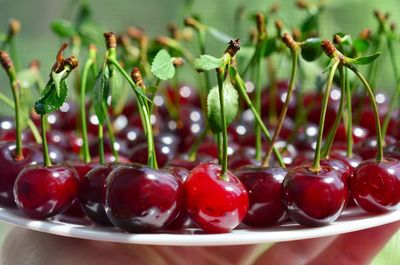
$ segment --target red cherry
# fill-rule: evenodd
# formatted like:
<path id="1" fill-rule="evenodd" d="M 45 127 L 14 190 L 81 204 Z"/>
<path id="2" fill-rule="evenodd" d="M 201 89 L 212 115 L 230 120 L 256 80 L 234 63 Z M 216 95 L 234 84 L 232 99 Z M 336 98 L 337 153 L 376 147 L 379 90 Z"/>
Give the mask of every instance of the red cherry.
<path id="1" fill-rule="evenodd" d="M 65 165 L 61 165 L 46 167 L 41 166 L 43 165 L 35 165 L 27 167 L 19 174 L 15 183 L 14 190 L 15 201 L 19 209 L 26 215 L 32 218 L 38 219 L 42 219 L 56 215 L 64 211 L 71 206 L 74 201 L 77 197 L 79 185 L 79 179 L 75 170 L 69 166 Z"/>
<path id="2" fill-rule="evenodd" d="M 296 222 L 302 225 L 309 226 L 319 226 L 329 224 L 337 219 L 345 206 L 348 195 L 346 186 L 341 177 L 341 173 L 329 167 L 322 167 L 320 171 L 316 172 L 310 171 L 308 166 L 301 166 L 291 170 L 286 176 L 283 182 L 282 190 L 283 204 L 290 217 Z"/>
<path id="3" fill-rule="evenodd" d="M 0 167 L 1 171 L 0 176 L 0 203 L 4 205 L 13 206 L 15 205 L 13 191 L 15 181 L 18 175 L 23 169 L 29 165 L 34 164 L 41 162 L 43 158 L 38 150 L 33 147 L 33 145 L 29 145 L 23 146 L 22 150 L 24 157 L 22 160 L 15 160 L 15 151 L 16 147 L 14 142 L 0 142 Z"/>
<path id="4" fill-rule="evenodd" d="M 282 203 L 281 188 L 283 180 L 288 171 L 282 168 L 266 168 L 251 166 L 243 167 L 235 171 L 235 175 L 239 178 L 246 187 L 249 195 L 249 208 L 246 216 L 243 220 L 243 223 L 250 226 L 259 227 L 264 227 L 273 225 L 286 219 L 287 215 L 283 207 Z"/>
<path id="5" fill-rule="evenodd" d="M 148 232 L 164 228 L 174 220 L 180 212 L 183 201 L 183 195 L 182 184 L 179 178 L 172 174 L 166 171 L 152 169 L 140 164 L 122 165 L 114 170 L 108 175 L 106 186 L 106 200 L 105 207 L 108 218 L 114 225 L 128 232 Z"/>
<path id="6" fill-rule="evenodd" d="M 230 172 L 226 172 L 226 180 L 221 178 L 221 166 L 210 163 L 205 163 L 197 166 L 191 171 L 184 185 L 186 200 L 186 206 L 190 216 L 198 226 L 207 232 L 218 233 L 230 231 L 240 224 L 247 212 L 248 208 L 248 195 L 245 187 L 236 176 Z"/>
<path id="7" fill-rule="evenodd" d="M 379 163 L 375 160 L 367 160 L 361 163 L 356 170 L 355 174 L 350 179 L 350 189 L 357 204 L 363 209 L 368 212 L 374 212 L 378 213 L 393 210 L 396 205 L 400 202 L 400 162 L 398 159 L 390 157 Z"/>
<path id="8" fill-rule="evenodd" d="M 106 180 L 111 171 L 118 167 L 120 164 L 107 164 L 105 165 L 98 165 L 88 172 L 84 177 L 81 182 L 78 200 L 82 208 L 88 217 L 94 222 L 98 224 L 108 226 L 113 225 L 108 218 L 104 208 L 106 192 Z"/>

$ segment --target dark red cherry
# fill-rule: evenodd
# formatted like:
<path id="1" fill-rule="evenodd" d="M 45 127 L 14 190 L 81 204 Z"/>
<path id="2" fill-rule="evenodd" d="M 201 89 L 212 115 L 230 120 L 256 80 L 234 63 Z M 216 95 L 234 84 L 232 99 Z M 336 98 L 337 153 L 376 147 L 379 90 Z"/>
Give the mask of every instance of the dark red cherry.
<path id="1" fill-rule="evenodd" d="M 0 117 L 0 141 L 10 141 L 15 139 L 7 139 L 6 135 L 11 134 L 15 135 L 15 122 L 13 117 Z"/>
<path id="2" fill-rule="evenodd" d="M 174 175 L 164 170 L 157 170 L 138 164 L 130 164 L 121 166 L 113 170 L 107 178 L 106 189 L 106 202 L 105 207 L 108 218 L 114 225 L 128 232 L 148 232 L 164 228 L 174 220 L 180 212 L 183 201 L 183 193 L 181 180 Z"/>
<path id="3" fill-rule="evenodd" d="M 341 172 L 328 167 L 322 167 L 320 171 L 316 172 L 310 171 L 309 166 L 301 166 L 293 169 L 285 176 L 282 187 L 282 202 L 287 212 L 292 219 L 299 224 L 307 226 L 320 226 L 328 224 L 334 221 L 338 218 L 346 204 L 348 193 L 347 188 L 341 177 Z"/>
<path id="4" fill-rule="evenodd" d="M 106 163 L 114 163 L 116 162 L 115 158 L 113 154 L 109 152 L 108 152 L 104 154 L 105 162 Z M 122 155 L 119 155 L 119 163 L 131 163 L 131 161 L 126 157 Z M 99 163 L 99 156 L 97 156 L 93 158 L 92 161 L 96 163 Z"/>
<path id="5" fill-rule="evenodd" d="M 362 142 L 355 146 L 355 152 L 358 154 L 365 160 L 371 159 L 376 157 L 377 153 L 377 144 L 376 137 L 373 136 L 366 139 Z M 389 145 L 395 143 L 396 141 L 397 140 L 392 137 L 387 135 L 385 138 L 385 144 Z"/>
<path id="6" fill-rule="evenodd" d="M 72 102 L 65 102 L 60 108 L 58 111 L 52 113 L 47 116 L 47 120 L 51 127 L 58 130 L 67 131 L 71 131 L 76 129 L 77 127 L 79 114 L 78 113 L 78 108 L 76 104 Z"/>
<path id="7" fill-rule="evenodd" d="M 259 227 L 264 227 L 276 224 L 286 219 L 287 215 L 282 203 L 281 189 L 283 180 L 288 171 L 282 168 L 266 168 L 251 166 L 243 167 L 235 171 L 234 173 L 246 187 L 249 195 L 249 208 L 246 216 L 243 220 L 243 223 L 250 226 Z"/>
<path id="8" fill-rule="evenodd" d="M 349 166 L 341 160 L 330 157 L 329 158 L 325 158 L 320 160 L 320 165 L 323 167 L 327 168 L 331 168 L 335 170 L 340 172 L 341 176 L 341 177 L 347 188 L 347 185 L 348 179 L 353 172 Z M 302 165 L 307 166 L 310 168 L 312 165 L 312 161 L 308 161 L 310 162 L 304 164 Z"/>
<path id="9" fill-rule="evenodd" d="M 262 109 L 266 110 L 265 114 L 266 113 L 267 113 L 274 107 L 277 114 L 281 113 L 284 104 L 286 99 L 289 84 L 289 80 L 281 80 L 277 82 L 277 90 L 274 96 L 270 87 L 266 88 L 268 89 L 268 93 L 263 93 L 262 98 Z M 293 95 L 291 99 L 288 107 L 287 114 L 290 117 L 295 117 L 296 109 L 296 95 Z"/>
<path id="10" fill-rule="evenodd" d="M 155 143 L 155 148 L 157 160 L 159 166 L 162 167 L 166 164 L 166 162 L 170 160 L 175 156 L 176 152 L 175 147 L 170 145 L 166 145 L 161 143 Z M 133 148 L 131 150 L 129 156 L 130 161 L 134 162 L 135 163 L 146 164 L 147 160 L 148 146 L 146 142 L 143 142 L 138 144 Z"/>
<path id="11" fill-rule="evenodd" d="M 373 212 L 377 213 L 386 212 L 394 209 L 400 202 L 400 160 L 390 157 L 379 163 L 373 159 L 362 162 L 358 167 L 354 175 L 350 179 L 350 189 L 357 204 L 363 209 L 368 212 Z"/>
<path id="12" fill-rule="evenodd" d="M 73 168 L 74 168 L 77 173 L 80 182 L 81 183 L 87 173 L 98 165 L 99 164 L 94 162 L 90 163 L 83 163 L 85 162 L 78 160 L 74 160 L 76 161 L 70 161 L 66 163 Z M 85 214 L 82 210 L 81 208 L 78 200 L 77 200 L 62 214 L 74 217 L 81 217 L 85 216 Z M 80 183 L 80 188 L 81 188 L 82 183 L 81 185 Z"/>
<path id="13" fill-rule="evenodd" d="M 78 199 L 79 203 L 86 214 L 92 221 L 98 224 L 107 226 L 111 226 L 112 224 L 108 218 L 104 208 L 106 192 L 106 180 L 111 171 L 118 167 L 120 164 L 106 164 L 104 165 L 98 165 L 88 172 L 84 177 L 81 182 L 80 190 Z"/>
<path id="14" fill-rule="evenodd" d="M 199 227 L 207 232 L 218 233 L 227 232 L 238 226 L 245 216 L 248 209 L 248 194 L 245 187 L 235 175 L 228 171 L 224 179 L 221 178 L 221 166 L 210 163 L 205 163 L 197 166 L 191 171 L 184 185 L 186 203 L 186 207 L 191 217 Z"/>
<path id="15" fill-rule="evenodd" d="M 294 143 L 294 145 L 298 151 L 304 151 L 315 150 L 318 131 L 318 127 L 316 124 L 310 123 L 305 125 L 299 130 L 299 131 L 296 136 Z"/>
<path id="16" fill-rule="evenodd" d="M 176 168 L 174 167 L 180 168 L 184 168 L 190 171 L 191 170 L 199 164 L 201 163 L 210 162 L 216 162 L 215 158 L 212 157 L 207 155 L 199 154 L 196 155 L 196 159 L 193 161 L 189 160 L 189 157 L 185 154 L 183 154 L 171 160 L 166 163 L 166 167 L 171 168 Z"/>
<path id="17" fill-rule="evenodd" d="M 353 125 L 353 130 L 352 137 L 354 144 L 357 144 L 365 140 L 368 136 L 368 130 L 362 127 L 355 125 Z M 341 123 L 338 127 L 338 128 L 335 135 L 334 141 L 337 142 L 346 142 L 347 138 L 347 136 L 345 127 L 343 123 Z M 326 136 L 329 132 L 330 131 L 325 131 L 324 133 Z"/>
<path id="18" fill-rule="evenodd" d="M 15 149 L 16 147 L 14 142 L 0 142 L 0 170 L 1 168 L 0 177 L 0 204 L 5 205 L 11 206 L 15 205 L 13 191 L 14 184 L 16 179 L 18 175 L 23 169 L 29 165 L 38 163 L 42 161 L 41 153 L 37 149 L 30 145 L 23 146 L 23 152 L 24 158 L 21 160 L 15 160 Z"/>
<path id="19" fill-rule="evenodd" d="M 41 166 L 43 165 L 35 165 L 24 168 L 18 176 L 14 188 L 15 201 L 19 209 L 26 215 L 32 218 L 39 219 L 44 219 L 58 214 L 64 211 L 71 206 L 75 199 L 77 198 L 79 186 L 79 179 L 75 170 L 69 166 L 65 165 L 61 165 L 46 167 Z"/>

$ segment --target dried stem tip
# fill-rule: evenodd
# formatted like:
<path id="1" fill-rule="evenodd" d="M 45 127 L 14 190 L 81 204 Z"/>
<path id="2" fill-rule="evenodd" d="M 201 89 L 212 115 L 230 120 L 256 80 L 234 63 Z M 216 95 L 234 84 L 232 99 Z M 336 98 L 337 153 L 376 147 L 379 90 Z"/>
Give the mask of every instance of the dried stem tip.
<path id="1" fill-rule="evenodd" d="M 145 35 L 144 30 L 136 27 L 130 26 L 127 30 L 127 32 L 128 36 L 136 40 L 138 40 L 142 39 Z"/>
<path id="2" fill-rule="evenodd" d="M 239 39 L 235 39 L 237 40 L 232 40 L 227 44 L 229 45 L 227 49 L 226 48 L 225 53 L 227 53 L 232 57 L 234 57 L 238 50 L 239 52 L 240 48 L 240 43 Z"/>
<path id="3" fill-rule="evenodd" d="M 287 33 L 285 33 L 281 38 L 282 40 L 288 48 L 292 50 L 296 49 L 296 48 L 298 45 L 291 35 Z"/>
<path id="4" fill-rule="evenodd" d="M 393 22 L 393 23 L 390 24 L 390 29 L 392 32 L 396 31 L 397 27 L 397 24 Z"/>
<path id="5" fill-rule="evenodd" d="M 176 40 L 180 39 L 180 33 L 178 27 L 175 23 L 174 24 L 173 22 L 168 24 L 168 30 L 171 38 L 176 39 Z"/>
<path id="6" fill-rule="evenodd" d="M 14 36 L 14 35 L 18 34 L 21 28 L 21 24 L 18 20 L 14 19 L 10 19 L 9 22 L 9 34 L 10 36 Z"/>
<path id="7" fill-rule="evenodd" d="M 342 40 L 342 38 L 337 34 L 336 33 L 333 37 L 333 43 L 337 45 L 341 44 Z"/>
<path id="8" fill-rule="evenodd" d="M 197 28 L 197 27 L 199 23 L 195 18 L 191 17 L 186 17 L 184 20 L 184 25 L 188 27 L 190 27 Z"/>
<path id="9" fill-rule="evenodd" d="M 8 73 L 9 69 L 13 68 L 13 63 L 8 53 L 4 51 L 0 51 L 0 62 L 3 68 L 4 68 Z"/>
<path id="10" fill-rule="evenodd" d="M 301 9 L 308 9 L 310 5 L 309 4 L 306 0 L 300 0 L 296 1 L 296 6 Z"/>
<path id="11" fill-rule="evenodd" d="M 259 35 L 265 34 L 266 33 L 265 16 L 261 13 L 257 13 L 256 16 L 257 29 L 259 33 Z"/>
<path id="12" fill-rule="evenodd" d="M 53 71 L 57 73 L 58 73 L 62 71 L 64 67 L 64 58 L 63 53 L 65 49 L 66 49 L 68 45 L 67 43 L 63 43 L 60 48 L 56 56 L 56 61 L 52 68 L 52 72 Z"/>
<path id="13" fill-rule="evenodd" d="M 372 30 L 368 28 L 363 29 L 360 33 L 359 36 L 359 37 L 364 40 L 367 40 L 371 39 L 372 35 Z"/>
<path id="14" fill-rule="evenodd" d="M 279 19 L 275 21 L 275 27 L 278 32 L 281 32 L 284 26 L 284 24 L 282 20 Z"/>
<path id="15" fill-rule="evenodd" d="M 292 36 L 295 41 L 300 41 L 301 39 L 302 34 L 300 29 L 298 28 L 293 28 L 292 31 Z"/>
<path id="16" fill-rule="evenodd" d="M 131 77 L 135 84 L 140 87 L 142 88 L 146 88 L 145 87 L 142 77 L 141 73 L 138 67 L 134 67 L 131 73 Z"/>
<path id="17" fill-rule="evenodd" d="M 390 14 L 388 13 L 384 14 L 378 10 L 376 10 L 374 11 L 374 15 L 378 20 L 378 21 L 382 23 L 386 21 L 389 18 Z"/>
<path id="18" fill-rule="evenodd" d="M 71 56 L 69 57 L 64 60 L 64 64 L 69 66 L 71 70 L 76 69 L 74 68 L 78 67 L 79 63 L 78 59 L 74 56 Z"/>
<path id="19" fill-rule="evenodd" d="M 323 50 L 328 56 L 332 58 L 334 55 L 334 54 L 337 50 L 336 48 L 331 41 L 327 40 L 322 40 L 321 45 L 321 46 Z"/>
<path id="20" fill-rule="evenodd" d="M 184 59 L 181 57 L 176 57 L 173 59 L 173 63 L 174 67 L 179 67 L 183 65 L 184 63 Z"/>
<path id="21" fill-rule="evenodd" d="M 39 70 L 41 66 L 41 64 L 39 60 L 32 60 L 32 61 L 29 66 L 30 69 L 35 70 Z"/>
<path id="22" fill-rule="evenodd" d="M 106 44 L 107 49 L 116 48 L 117 46 L 117 40 L 115 34 L 112 32 L 107 32 L 103 34 L 105 38 Z"/>

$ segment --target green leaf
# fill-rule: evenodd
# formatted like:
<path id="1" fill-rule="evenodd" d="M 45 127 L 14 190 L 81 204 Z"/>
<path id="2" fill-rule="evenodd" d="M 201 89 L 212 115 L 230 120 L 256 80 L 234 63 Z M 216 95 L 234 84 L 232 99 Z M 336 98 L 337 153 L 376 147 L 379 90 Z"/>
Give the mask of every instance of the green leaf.
<path id="1" fill-rule="evenodd" d="M 208 27 L 206 28 L 207 32 L 211 35 L 216 39 L 226 44 L 227 43 L 231 40 L 235 39 L 234 38 L 222 32 L 215 28 L 212 27 Z"/>
<path id="2" fill-rule="evenodd" d="M 173 64 L 173 60 L 169 53 L 164 49 L 161 49 L 156 55 L 152 63 L 151 68 L 151 72 L 158 78 L 162 80 L 166 80 L 172 78 L 175 74 L 175 68 Z"/>
<path id="3" fill-rule="evenodd" d="M 37 114 L 42 115 L 47 114 L 53 112 L 57 110 L 62 106 L 65 101 L 67 97 L 68 90 L 66 81 L 64 78 L 59 84 L 60 91 L 57 94 L 55 82 L 51 79 L 46 87 L 43 91 L 38 101 L 35 102 L 34 107 Z"/>
<path id="4" fill-rule="evenodd" d="M 6 34 L 0 32 L 0 41 L 2 41 L 3 42 L 6 38 L 7 37 Z"/>
<path id="5" fill-rule="evenodd" d="M 199 71 L 207 71 L 214 70 L 222 66 L 223 64 L 223 58 L 218 58 L 208 55 L 201 55 L 200 58 L 194 60 L 194 67 Z"/>
<path id="6" fill-rule="evenodd" d="M 313 14 L 308 17 L 303 23 L 301 27 L 301 32 L 304 33 L 308 33 L 315 30 L 318 30 L 318 22 L 319 18 L 318 13 L 317 14 Z"/>
<path id="7" fill-rule="evenodd" d="M 210 91 L 208 95 L 207 102 L 207 107 L 208 119 L 210 126 L 211 130 L 215 133 L 220 133 L 223 129 L 221 115 L 220 103 L 219 92 L 218 86 L 214 86 Z M 233 86 L 229 77 L 223 82 L 223 94 L 224 100 L 225 114 L 227 126 L 233 121 L 238 111 L 238 94 Z"/>
<path id="8" fill-rule="evenodd" d="M 274 52 L 276 51 L 277 47 L 276 39 L 274 38 L 267 38 L 269 39 L 265 39 L 263 45 L 263 53 L 264 57 L 268 57 L 269 56 Z"/>
<path id="9" fill-rule="evenodd" d="M 60 37 L 65 38 L 69 38 L 75 35 L 77 35 L 77 32 L 73 24 L 69 21 L 61 19 L 56 19 L 58 20 L 53 21 L 51 25 L 51 27 L 52 31 Z"/>
<path id="10" fill-rule="evenodd" d="M 331 71 L 329 70 L 333 67 L 334 63 L 334 60 L 331 59 L 328 65 L 324 70 L 322 73 L 324 74 L 329 71 Z"/>
<path id="11" fill-rule="evenodd" d="M 93 22 L 89 21 L 85 21 L 85 22 L 79 25 L 78 30 L 79 35 L 81 38 L 83 43 L 85 44 L 89 44 L 94 43 L 94 44 L 103 42 L 103 34 L 104 30 L 97 24 Z"/>
<path id="12" fill-rule="evenodd" d="M 301 44 L 301 56 L 307 61 L 313 61 L 317 59 L 322 53 L 321 43 L 321 39 L 319 38 L 310 38 L 306 40 Z"/>
<path id="13" fill-rule="evenodd" d="M 111 95 L 111 105 L 115 114 L 118 114 L 122 109 L 126 102 L 128 98 L 129 89 L 124 84 L 121 74 L 117 71 L 111 71 L 110 73 L 110 77 L 108 82 L 109 84 L 109 88 Z"/>
<path id="14" fill-rule="evenodd" d="M 106 118 L 106 114 L 104 110 L 104 105 L 102 104 L 105 104 L 108 96 L 109 88 L 109 82 L 108 69 L 107 67 L 103 67 L 96 79 L 95 84 L 93 90 L 93 104 L 96 116 L 97 116 L 99 123 L 100 124 L 104 124 L 105 118 Z"/>
<path id="15" fill-rule="evenodd" d="M 377 59 L 381 54 L 382 53 L 378 52 L 374 54 L 369 56 L 360 57 L 352 59 L 349 59 L 349 62 L 353 64 L 362 65 L 366 65 L 371 63 Z"/>
<path id="16" fill-rule="evenodd" d="M 360 53 L 362 53 L 366 51 L 366 49 L 367 51 L 370 45 L 368 41 L 363 39 L 357 39 L 353 42 L 353 46 L 356 51 Z"/>

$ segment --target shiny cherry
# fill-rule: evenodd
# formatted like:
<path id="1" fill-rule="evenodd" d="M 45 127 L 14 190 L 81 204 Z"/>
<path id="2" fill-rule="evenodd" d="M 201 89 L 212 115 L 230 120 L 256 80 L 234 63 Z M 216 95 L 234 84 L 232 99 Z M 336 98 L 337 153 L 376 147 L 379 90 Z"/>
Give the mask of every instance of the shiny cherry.
<path id="1" fill-rule="evenodd" d="M 174 175 L 166 171 L 152 169 L 143 165 L 136 164 L 121 166 L 113 170 L 107 178 L 105 207 L 108 218 L 114 225 L 125 231 L 132 232 L 148 232 L 158 230 L 164 228 L 174 220 L 180 212 L 183 202 L 183 193 L 181 180 Z"/>
<path id="2" fill-rule="evenodd" d="M 249 208 L 246 216 L 243 220 L 243 223 L 250 226 L 259 227 L 264 227 L 276 224 L 286 219 L 287 215 L 282 203 L 281 189 L 283 180 L 288 171 L 282 168 L 266 168 L 251 166 L 247 166 L 239 169 L 234 172 L 235 174 L 246 187 L 249 195 Z"/>
<path id="3" fill-rule="evenodd" d="M 14 187 L 14 191 L 15 201 L 19 209 L 26 215 L 32 218 L 39 219 L 44 219 L 58 214 L 66 210 L 74 201 L 77 198 L 79 186 L 79 179 L 75 170 L 69 166 L 65 165 L 60 165 L 45 167 L 41 165 L 35 165 L 24 168 L 17 178 Z"/>
<path id="4" fill-rule="evenodd" d="M 400 202 L 400 160 L 390 157 L 378 162 L 373 159 L 364 161 L 358 166 L 354 175 L 350 179 L 350 189 L 357 204 L 363 209 L 368 212 L 373 212 L 377 213 L 386 212 L 394 209 Z"/>
<path id="5" fill-rule="evenodd" d="M 282 187 L 282 202 L 287 212 L 292 219 L 299 224 L 306 226 L 320 226 L 328 224 L 334 221 L 338 218 L 346 204 L 348 195 L 347 188 L 341 177 L 341 173 L 329 167 L 321 167 L 321 171 L 315 172 L 311 171 L 308 166 L 301 166 L 293 169 L 285 176 Z"/>
<path id="6" fill-rule="evenodd" d="M 238 226 L 247 213 L 249 200 L 246 188 L 234 174 L 228 171 L 224 179 L 221 178 L 221 166 L 210 163 L 203 163 L 194 168 L 190 173 L 184 184 L 186 203 L 186 207 L 191 217 L 199 227 L 207 232 L 218 233 L 228 232 Z"/>

